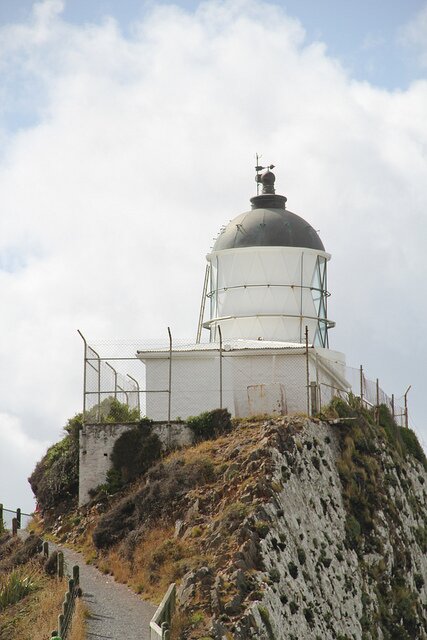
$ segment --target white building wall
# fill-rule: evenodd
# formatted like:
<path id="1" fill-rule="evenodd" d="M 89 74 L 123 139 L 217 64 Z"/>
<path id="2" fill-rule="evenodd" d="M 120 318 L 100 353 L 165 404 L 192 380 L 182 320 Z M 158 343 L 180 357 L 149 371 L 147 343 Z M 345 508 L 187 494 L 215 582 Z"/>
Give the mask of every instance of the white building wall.
<path id="1" fill-rule="evenodd" d="M 275 354 L 267 350 L 259 354 L 240 352 L 223 352 L 223 364 L 222 371 L 223 383 L 222 404 L 234 417 L 244 417 L 256 414 L 285 414 L 307 411 L 307 383 L 306 356 L 302 350 L 298 353 Z M 202 350 L 191 353 L 173 352 L 172 359 L 172 385 L 171 420 L 184 419 L 220 407 L 220 375 L 219 354 L 208 353 Z M 169 359 L 156 354 L 151 357 L 145 354 L 146 376 L 149 389 L 164 389 L 168 387 Z M 147 417 L 156 420 L 166 420 L 168 411 L 168 394 L 147 393 Z M 311 350 L 309 365 L 310 381 L 316 381 L 320 374 L 322 383 L 336 386 L 335 369 L 324 367 L 316 374 L 315 350 Z M 334 354 L 336 362 L 342 355 L 335 352 L 328 352 Z M 339 376 L 339 365 L 336 363 L 336 372 Z M 319 350 L 323 353 L 329 350 Z"/>

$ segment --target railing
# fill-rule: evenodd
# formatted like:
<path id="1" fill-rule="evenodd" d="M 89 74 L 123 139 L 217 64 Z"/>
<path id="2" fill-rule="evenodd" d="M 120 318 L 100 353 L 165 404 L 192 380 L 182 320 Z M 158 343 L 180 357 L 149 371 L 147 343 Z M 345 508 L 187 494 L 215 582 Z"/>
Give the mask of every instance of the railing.
<path id="1" fill-rule="evenodd" d="M 176 604 L 176 586 L 173 582 L 169 587 L 163 599 L 150 622 L 150 640 L 170 640 L 170 627 Z"/>
<path id="2" fill-rule="evenodd" d="M 393 420 L 400 426 L 409 427 L 409 418 L 407 396 L 410 386 L 402 398 L 396 399 L 394 395 L 389 396 L 381 389 L 378 378 L 374 381 L 367 378 L 362 365 L 357 369 L 349 366 L 345 366 L 344 371 L 344 376 L 348 383 L 347 387 L 330 384 L 322 380 L 319 372 L 318 363 L 321 363 L 322 359 L 316 355 L 316 382 L 310 383 L 311 399 L 311 413 L 318 413 L 321 409 L 329 404 L 333 397 L 338 397 L 347 400 L 350 393 L 360 398 L 361 405 L 367 408 L 373 408 L 377 409 L 381 405 L 387 406 L 392 416 Z M 400 404 L 403 399 L 403 406 Z"/>
<path id="3" fill-rule="evenodd" d="M 72 617 L 75 609 L 76 598 L 81 596 L 81 592 L 79 582 L 79 568 L 77 565 L 73 567 L 72 573 L 73 577 L 68 582 L 68 589 L 66 593 L 62 607 L 62 612 L 58 617 L 58 629 L 52 632 L 51 637 L 57 640 L 66 640 L 66 639 L 71 628 Z M 63 572 L 63 557 L 61 551 L 58 554 L 58 576 L 60 572 L 60 567 L 62 563 L 62 574 Z M 62 560 L 61 562 L 60 556 L 62 556 Z"/>
<path id="4" fill-rule="evenodd" d="M 16 535 L 17 531 L 22 528 L 22 522 L 23 518 L 31 518 L 33 515 L 25 513 L 19 508 L 15 510 L 7 509 L 0 502 L 0 526 L 3 524 L 7 529 L 7 523 L 5 523 L 5 514 L 10 514 L 10 529 L 12 530 L 13 535 Z M 12 514 L 16 516 L 11 518 Z"/>

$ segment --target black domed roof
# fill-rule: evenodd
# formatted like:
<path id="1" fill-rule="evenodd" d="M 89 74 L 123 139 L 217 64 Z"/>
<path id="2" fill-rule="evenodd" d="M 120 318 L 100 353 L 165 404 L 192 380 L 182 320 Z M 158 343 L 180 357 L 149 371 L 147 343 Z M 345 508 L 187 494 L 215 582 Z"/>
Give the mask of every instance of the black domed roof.
<path id="1" fill-rule="evenodd" d="M 254 196 L 251 200 L 253 210 L 242 213 L 231 221 L 219 235 L 213 247 L 213 252 L 226 249 L 259 246 L 278 246 L 301 247 L 325 251 L 324 245 L 317 233 L 309 223 L 299 216 L 285 209 L 286 197 L 274 194 Z"/>

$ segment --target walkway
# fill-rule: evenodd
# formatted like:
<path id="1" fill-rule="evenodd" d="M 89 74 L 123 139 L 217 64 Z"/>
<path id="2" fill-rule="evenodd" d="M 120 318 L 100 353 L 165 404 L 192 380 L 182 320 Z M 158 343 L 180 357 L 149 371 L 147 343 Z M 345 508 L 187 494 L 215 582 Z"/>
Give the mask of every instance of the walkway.
<path id="1" fill-rule="evenodd" d="M 119 640 L 126 637 L 136 640 L 150 640 L 149 623 L 156 609 L 155 605 L 145 602 L 126 586 L 115 582 L 113 577 L 104 575 L 94 567 L 86 565 L 82 555 L 61 546 L 69 571 L 73 565 L 79 564 L 80 570 L 80 581 L 83 594 L 82 598 L 88 607 L 91 615 L 87 622 L 87 640 Z"/>

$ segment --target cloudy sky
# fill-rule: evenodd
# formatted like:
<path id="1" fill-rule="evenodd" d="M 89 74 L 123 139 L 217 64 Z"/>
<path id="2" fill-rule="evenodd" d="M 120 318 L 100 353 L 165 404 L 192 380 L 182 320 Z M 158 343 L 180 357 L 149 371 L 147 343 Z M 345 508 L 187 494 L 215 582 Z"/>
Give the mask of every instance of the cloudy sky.
<path id="1" fill-rule="evenodd" d="M 48 445 L 59 438 L 66 419 L 82 409 L 82 346 L 77 327 L 91 340 L 137 337 L 143 340 L 164 335 L 169 324 L 175 336 L 194 338 L 206 254 L 221 225 L 248 207 L 248 198 L 254 194 L 253 168 L 255 151 L 277 166 L 277 190 L 287 195 L 289 209 L 304 216 L 319 232 L 332 258 L 329 271 L 330 315 L 338 324 L 331 334 L 331 346 L 346 353 L 349 365 L 363 364 L 369 377 L 379 377 L 384 390 L 400 397 L 410 383 L 411 424 L 427 443 L 425 363 L 426 359 L 427 133 L 427 3 L 415 0 L 375 0 L 345 3 L 334 0 L 292 0 L 275 3 L 248 0 L 166 3 L 120 0 L 0 0 L 0 502 L 30 510 L 33 504 L 26 478 Z"/>

